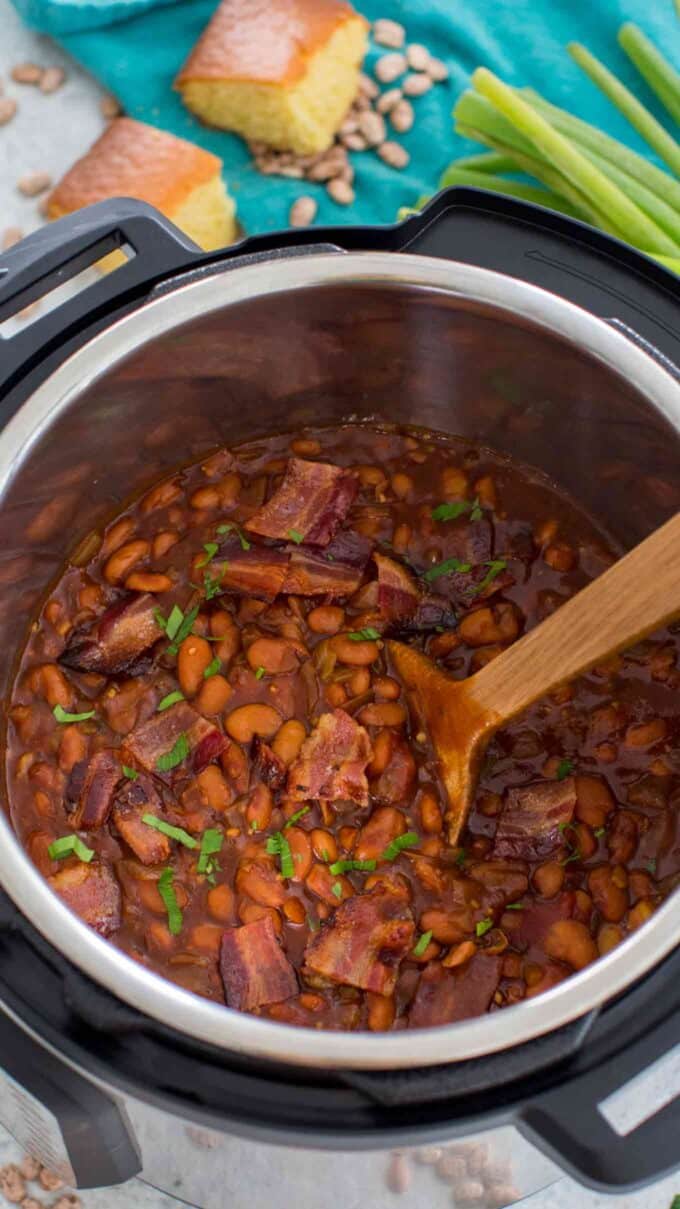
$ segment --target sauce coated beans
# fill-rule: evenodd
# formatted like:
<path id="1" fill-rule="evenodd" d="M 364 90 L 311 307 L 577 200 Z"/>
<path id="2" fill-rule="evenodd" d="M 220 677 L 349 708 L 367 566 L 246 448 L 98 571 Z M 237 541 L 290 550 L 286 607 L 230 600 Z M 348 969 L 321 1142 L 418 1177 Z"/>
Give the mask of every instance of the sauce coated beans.
<path id="1" fill-rule="evenodd" d="M 389 639 L 410 642 L 455 679 L 472 675 L 604 570 L 619 553 L 593 521 L 540 475 L 469 443 L 432 434 L 349 425 L 272 437 L 214 454 L 156 484 L 102 531 L 86 534 L 30 628 L 9 706 L 8 763 L 12 822 L 33 863 L 68 905 L 136 961 L 202 996 L 279 1021 L 317 1028 L 385 1031 L 448 1023 L 454 986 L 457 1017 L 494 1012 L 542 993 L 614 948 L 647 922 L 680 879 L 680 705 L 680 625 L 672 626 L 540 702 L 497 734 L 489 746 L 465 829 L 455 848 L 448 841 L 447 800 L 433 750 L 390 659 Z M 55 497 L 38 524 L 44 535 L 74 504 Z"/>

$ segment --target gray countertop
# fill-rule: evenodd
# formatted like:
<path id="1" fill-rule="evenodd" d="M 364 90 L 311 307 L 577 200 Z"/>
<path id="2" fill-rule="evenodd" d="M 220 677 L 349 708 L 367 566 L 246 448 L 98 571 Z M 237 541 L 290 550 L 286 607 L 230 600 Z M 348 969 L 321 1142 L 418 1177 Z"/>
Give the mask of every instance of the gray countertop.
<path id="1" fill-rule="evenodd" d="M 0 233 L 14 225 L 27 234 L 41 224 L 37 199 L 24 198 L 18 191 L 15 183 L 28 172 L 47 171 L 55 181 L 94 140 L 105 124 L 98 105 L 103 91 L 48 39 L 24 30 L 8 0 L 0 0 L 0 76 L 5 94 L 18 99 L 17 117 L 0 129 Z M 680 1193 L 680 1174 L 634 1195 L 607 1197 L 589 1193 L 556 1172 L 557 1183 L 521 1202 L 532 1209 L 602 1209 L 614 1205 L 622 1209 L 668 1209 L 675 1194 Z M 82 1193 L 83 1209 L 169 1209 L 179 1203 L 136 1179 L 119 1188 Z M 27 60 L 66 68 L 67 81 L 56 94 L 44 96 L 37 89 L 16 85 L 8 79 L 12 65 Z M 648 1107 L 658 1103 L 669 1081 L 668 1067 L 634 1097 L 636 1103 Z M 21 1153 L 11 1137 L 0 1128 L 0 1164 L 17 1160 Z M 241 1204 L 232 1203 L 232 1209 L 247 1209 L 248 1195 L 245 1188 Z M 680 1056 L 676 1055 L 673 1073 L 680 1083 Z"/>

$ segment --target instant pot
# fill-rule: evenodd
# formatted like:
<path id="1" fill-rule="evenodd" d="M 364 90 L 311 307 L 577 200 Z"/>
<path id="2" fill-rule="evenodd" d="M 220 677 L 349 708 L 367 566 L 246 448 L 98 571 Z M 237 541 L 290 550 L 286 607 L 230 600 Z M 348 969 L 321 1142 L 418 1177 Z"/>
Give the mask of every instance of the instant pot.
<path id="1" fill-rule="evenodd" d="M 679 509 L 680 496 L 680 281 L 655 263 L 607 236 L 547 211 L 474 190 L 449 190 L 399 226 L 295 231 L 258 237 L 208 256 L 148 206 L 124 200 L 97 205 L 39 231 L 0 258 L 0 324 L 118 248 L 126 261 L 0 342 L 0 674 L 6 695 L 27 625 L 60 566 L 85 535 L 164 473 L 219 446 L 279 430 L 347 420 L 419 425 L 461 435 L 538 467 L 590 510 L 620 547 L 632 546 Z M 90 931 L 49 889 L 0 817 L 0 1117 L 23 1146 L 81 1188 L 116 1184 L 136 1175 L 201 1209 L 326 1209 L 403 1204 L 415 1209 L 509 1204 L 555 1178 L 554 1162 L 584 1183 L 610 1192 L 636 1187 L 672 1169 L 680 1160 L 680 1100 L 660 1095 L 655 1116 L 620 1120 L 607 1106 L 614 1093 L 680 1043 L 680 899 L 674 893 L 643 928 L 602 959 L 538 998 L 481 1018 L 435 1029 L 379 1035 L 298 1029 L 224 1009 L 157 977 Z"/>

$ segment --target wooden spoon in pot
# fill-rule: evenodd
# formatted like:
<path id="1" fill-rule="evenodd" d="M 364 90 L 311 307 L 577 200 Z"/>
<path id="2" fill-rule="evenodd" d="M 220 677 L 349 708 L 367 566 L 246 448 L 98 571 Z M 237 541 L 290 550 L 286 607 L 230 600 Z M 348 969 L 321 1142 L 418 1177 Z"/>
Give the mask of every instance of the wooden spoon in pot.
<path id="1" fill-rule="evenodd" d="M 471 678 L 456 681 L 443 673 L 425 656 L 411 647 L 392 640 L 387 645 L 394 666 L 404 683 L 416 712 L 424 724 L 438 757 L 449 805 L 446 817 L 450 844 L 456 845 L 470 808 L 484 751 L 494 732 L 546 694 L 662 626 L 680 614 L 680 512 L 667 523 Z"/>

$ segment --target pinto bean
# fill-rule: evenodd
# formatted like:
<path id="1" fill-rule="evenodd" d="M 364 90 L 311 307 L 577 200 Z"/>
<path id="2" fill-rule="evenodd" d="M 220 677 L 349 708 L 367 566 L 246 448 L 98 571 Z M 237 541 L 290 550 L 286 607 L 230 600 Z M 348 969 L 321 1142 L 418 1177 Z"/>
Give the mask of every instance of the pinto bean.
<path id="1" fill-rule="evenodd" d="M 30 678 L 32 688 L 42 696 L 52 708 L 58 705 L 67 708 L 73 704 L 74 698 L 74 691 L 61 668 L 54 664 L 45 664 L 33 671 Z"/>
<path id="2" fill-rule="evenodd" d="M 202 923 L 193 927 L 190 934 L 190 943 L 200 950 L 217 956 L 224 932 L 223 928 L 217 925 L 208 923 Z"/>
<path id="3" fill-rule="evenodd" d="M 344 634 L 339 634 L 329 640 L 331 649 L 340 663 L 358 667 L 373 664 L 379 657 L 380 652 L 376 641 L 370 640 L 353 641 Z"/>
<path id="4" fill-rule="evenodd" d="M 310 834 L 310 838 L 314 855 L 320 860 L 331 863 L 338 859 L 338 852 L 336 840 L 332 833 L 321 828 L 314 828 Z"/>
<path id="5" fill-rule="evenodd" d="M 611 923 L 604 923 L 600 928 L 597 935 L 597 944 L 600 955 L 604 955 L 618 945 L 623 938 L 623 933 L 622 929 Z"/>
<path id="6" fill-rule="evenodd" d="M 370 673 L 366 667 L 361 667 L 351 674 L 347 684 L 350 696 L 355 697 L 367 693 L 371 684 L 371 680 Z"/>
<path id="7" fill-rule="evenodd" d="M 598 844 L 590 827 L 583 823 L 575 823 L 570 830 L 570 837 L 573 841 L 573 845 L 579 853 L 579 858 L 584 861 L 589 859 L 597 849 Z"/>
<path id="8" fill-rule="evenodd" d="M 372 992 L 367 992 L 367 1024 L 370 1031 L 388 1031 L 392 1026 L 396 1013 L 395 1001 L 393 996 L 385 996 Z"/>
<path id="9" fill-rule="evenodd" d="M 305 883 L 308 890 L 334 909 L 341 903 L 354 894 L 354 889 L 349 879 L 342 875 L 332 876 L 327 865 L 315 862 L 309 872 Z M 334 891 L 334 887 L 339 887 L 339 891 Z"/>
<path id="10" fill-rule="evenodd" d="M 408 548 L 412 534 L 412 527 L 404 522 L 395 527 L 392 540 L 392 545 L 394 550 L 397 554 L 401 553 L 405 553 Z"/>
<path id="11" fill-rule="evenodd" d="M 446 946 L 453 945 L 465 939 L 469 929 L 467 925 L 468 921 L 463 917 L 464 913 L 456 913 L 437 908 L 431 908 L 422 913 L 419 920 L 419 928 L 421 932 L 431 931 L 435 940 Z"/>
<path id="12" fill-rule="evenodd" d="M 629 913 L 627 922 L 629 931 L 634 931 L 654 915 L 655 905 L 653 900 L 649 898 L 643 898 L 638 901 Z"/>
<path id="13" fill-rule="evenodd" d="M 240 864 L 236 874 L 235 884 L 238 892 L 246 896 L 259 905 L 277 908 L 283 905 L 286 898 L 286 892 L 280 877 L 273 864 L 269 862 L 250 860 L 244 860 Z"/>
<path id="14" fill-rule="evenodd" d="M 339 829 L 338 835 L 338 839 L 343 850 L 347 853 L 352 853 L 359 834 L 359 829 L 354 827 L 344 826 Z"/>
<path id="15" fill-rule="evenodd" d="M 392 476 L 391 483 L 392 490 L 394 494 L 398 499 L 403 500 L 408 499 L 411 495 L 414 489 L 414 483 L 412 477 L 404 472 L 398 471 Z"/>
<path id="16" fill-rule="evenodd" d="M 306 737 L 306 731 L 304 725 L 296 719 L 291 719 L 281 725 L 272 741 L 272 748 L 277 756 L 289 767 L 297 757 L 301 747 Z"/>
<path id="17" fill-rule="evenodd" d="M 342 684 L 338 683 L 331 683 L 326 687 L 325 692 L 326 701 L 334 708 L 342 707 L 347 702 L 347 695 Z"/>
<path id="18" fill-rule="evenodd" d="M 497 492 L 495 482 L 491 475 L 484 475 L 475 481 L 473 488 L 474 495 L 484 507 L 493 510 L 497 507 Z"/>
<path id="19" fill-rule="evenodd" d="M 117 550 L 125 543 L 129 541 L 136 529 L 136 522 L 130 517 L 125 517 L 111 525 L 105 533 L 100 550 L 100 554 L 103 558 L 108 556 Z"/>
<path id="20" fill-rule="evenodd" d="M 197 775 L 196 780 L 201 792 L 201 797 L 210 808 L 219 812 L 226 810 L 233 800 L 233 794 L 220 768 L 216 765 L 210 765 Z"/>
<path id="21" fill-rule="evenodd" d="M 334 635 L 343 627 L 345 619 L 344 610 L 338 606 L 327 605 L 314 607 L 307 616 L 307 625 L 314 633 Z"/>
<path id="22" fill-rule="evenodd" d="M 575 782 L 577 798 L 575 810 L 576 817 L 582 822 L 594 829 L 598 829 L 604 825 L 608 814 L 614 809 L 615 801 L 610 789 L 604 780 L 600 777 L 588 775 L 576 775 Z"/>
<path id="23" fill-rule="evenodd" d="M 307 877 L 313 861 L 312 844 L 308 833 L 298 827 L 290 827 L 285 834 L 289 843 L 295 870 L 292 880 L 296 882 L 303 882 Z"/>
<path id="24" fill-rule="evenodd" d="M 667 732 L 667 725 L 664 718 L 655 718 L 648 721 L 629 725 L 625 733 L 624 742 L 627 747 L 648 747 L 664 739 Z"/>
<path id="25" fill-rule="evenodd" d="M 254 789 L 246 808 L 246 820 L 249 831 L 264 831 L 270 826 L 273 808 L 273 800 L 270 788 L 263 783 L 259 783 Z"/>
<path id="26" fill-rule="evenodd" d="M 225 722 L 226 729 L 231 738 L 241 743 L 250 743 L 256 735 L 265 739 L 271 739 L 280 728 L 282 720 L 278 711 L 268 704 L 250 704 L 238 707 L 227 716 Z"/>
<path id="27" fill-rule="evenodd" d="M 384 703 L 366 705 L 360 712 L 358 716 L 359 720 L 363 725 L 384 727 L 389 726 L 401 726 L 407 721 L 407 714 L 404 706 L 396 702 L 389 701 Z"/>
<path id="28" fill-rule="evenodd" d="M 138 539 L 126 543 L 113 553 L 109 558 L 104 567 L 104 577 L 110 584 L 117 584 L 126 578 L 134 566 L 144 559 L 149 554 L 150 546 L 149 541 Z"/>
<path id="29" fill-rule="evenodd" d="M 451 948 L 442 961 L 442 965 L 447 968 L 456 968 L 466 963 L 474 956 L 477 951 L 477 946 L 473 940 L 466 940 Z"/>
<path id="30" fill-rule="evenodd" d="M 194 704 L 201 714 L 210 716 L 221 713 L 225 708 L 233 692 L 228 680 L 220 673 L 203 680 Z"/>
<path id="31" fill-rule="evenodd" d="M 558 920 L 551 925 L 546 935 L 544 946 L 547 954 L 557 960 L 565 962 L 573 968 L 579 970 L 583 968 L 598 957 L 597 947 L 588 929 L 584 923 L 573 919 Z"/>
<path id="32" fill-rule="evenodd" d="M 154 560 L 162 558 L 179 540 L 179 535 L 173 530 L 167 530 L 158 534 L 153 538 L 152 545 L 152 556 Z"/>
<path id="33" fill-rule="evenodd" d="M 565 868 L 556 861 L 549 861 L 537 867 L 532 876 L 533 884 L 540 895 L 545 898 L 553 898 L 562 888 L 565 877 Z"/>
<path id="34" fill-rule="evenodd" d="M 170 480 L 161 483 L 151 489 L 142 499 L 140 503 L 140 510 L 144 516 L 160 508 L 167 507 L 182 496 L 182 488 L 176 480 Z"/>
<path id="35" fill-rule="evenodd" d="M 157 573 L 133 572 L 125 579 L 125 586 L 127 590 L 148 593 L 157 594 L 169 591 L 173 586 L 173 581 L 167 574 Z"/>
<path id="36" fill-rule="evenodd" d="M 380 731 L 373 740 L 373 756 L 368 768 L 368 772 L 371 777 L 377 777 L 384 772 L 391 760 L 394 751 L 396 739 L 392 731 L 386 729 Z"/>
<path id="37" fill-rule="evenodd" d="M 209 889 L 206 897 L 208 912 L 216 919 L 225 924 L 232 924 L 235 918 L 235 904 L 233 891 L 229 885 L 223 883 Z"/>
<path id="38" fill-rule="evenodd" d="M 447 466 L 442 469 L 440 480 L 442 493 L 447 498 L 464 497 L 468 487 L 468 477 L 462 470 L 454 466 Z"/>
<path id="39" fill-rule="evenodd" d="M 77 724 L 65 726 L 61 736 L 59 748 L 59 767 L 64 773 L 69 773 L 75 765 L 86 758 L 88 747 L 88 737 Z"/>
<path id="40" fill-rule="evenodd" d="M 519 621 L 516 607 L 508 602 L 499 604 L 494 607 L 486 606 L 467 614 L 460 622 L 458 632 L 462 640 L 470 646 L 479 646 L 513 641 L 519 635 Z"/>
<path id="41" fill-rule="evenodd" d="M 264 668 L 265 673 L 278 674 L 293 671 L 299 666 L 299 661 L 294 648 L 291 643 L 284 639 L 263 637 L 255 640 L 249 647 L 246 654 L 247 660 L 253 670 Z"/>
<path id="42" fill-rule="evenodd" d="M 443 814 L 437 798 L 434 794 L 429 791 L 424 791 L 421 795 L 419 802 L 419 809 L 422 827 L 425 832 L 429 834 L 436 834 L 442 831 L 443 823 Z"/>
<path id="43" fill-rule="evenodd" d="M 254 902 L 243 901 L 239 905 L 238 912 L 239 920 L 243 923 L 255 922 L 267 917 L 271 920 L 275 932 L 277 936 L 281 936 L 283 930 L 281 917 L 279 912 L 276 908 L 264 906 Z"/>
<path id="44" fill-rule="evenodd" d="M 355 857 L 360 860 L 378 859 L 392 840 L 406 831 L 406 821 L 402 812 L 394 807 L 390 806 L 384 806 L 374 810 L 371 816 L 361 829 L 358 840 L 355 846 Z"/>
<path id="45" fill-rule="evenodd" d="M 625 890 L 617 885 L 614 879 L 612 868 L 608 865 L 603 865 L 591 871 L 588 876 L 588 887 L 593 899 L 595 906 L 606 921 L 616 923 L 622 920 L 628 908 L 628 896 Z"/>
<path id="46" fill-rule="evenodd" d="M 634 854 L 637 847 L 639 836 L 637 816 L 631 812 L 619 809 L 614 815 L 611 823 L 608 827 L 606 840 L 611 862 L 623 865 L 627 864 Z"/>
<path id="47" fill-rule="evenodd" d="M 197 695 L 204 683 L 204 673 L 213 660 L 211 645 L 206 639 L 194 634 L 189 634 L 181 643 L 177 658 L 177 673 L 180 686 L 186 697 L 192 698 Z"/>
<path id="48" fill-rule="evenodd" d="M 321 451 L 321 445 L 317 440 L 310 438 L 297 438 L 291 442 L 291 451 L 300 457 L 316 457 Z"/>
<path id="49" fill-rule="evenodd" d="M 574 567 L 576 560 L 576 553 L 572 547 L 564 541 L 552 542 L 543 552 L 543 560 L 553 569 L 560 572 L 566 572 L 570 570 Z"/>
<path id="50" fill-rule="evenodd" d="M 156 880 L 139 878 L 135 888 L 137 896 L 143 906 L 155 914 L 165 917 L 167 913 L 167 908 L 159 892 Z M 188 901 L 188 895 L 184 886 L 175 879 L 173 886 L 178 906 L 183 909 Z"/>
<path id="51" fill-rule="evenodd" d="M 288 922 L 294 924 L 299 925 L 305 923 L 306 919 L 306 911 L 303 902 L 298 898 L 293 897 L 286 900 L 283 907 L 284 914 Z"/>

